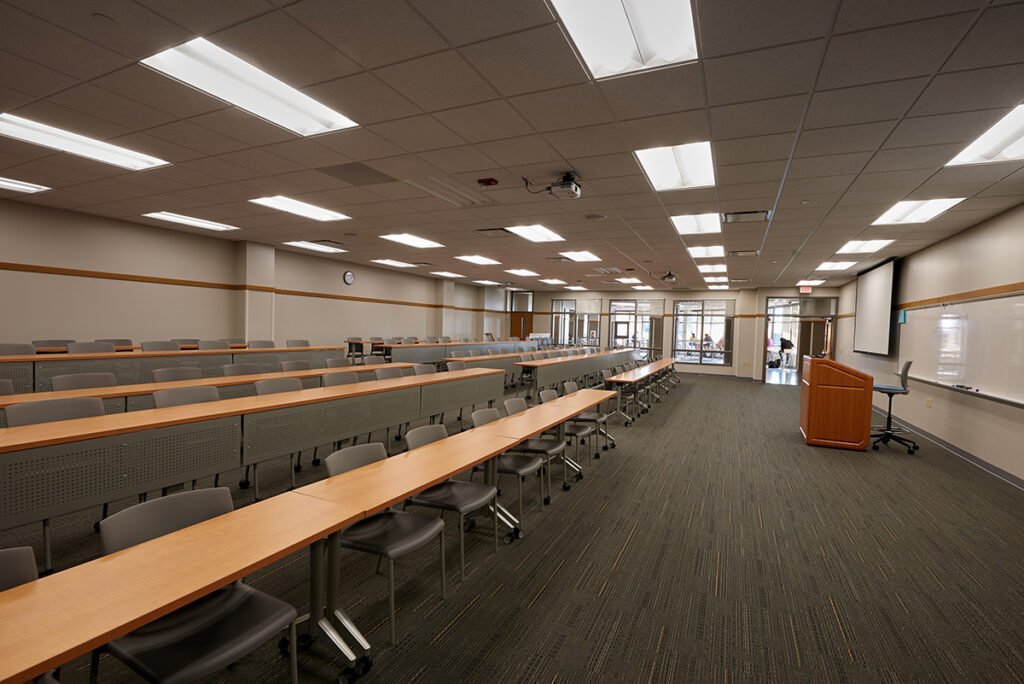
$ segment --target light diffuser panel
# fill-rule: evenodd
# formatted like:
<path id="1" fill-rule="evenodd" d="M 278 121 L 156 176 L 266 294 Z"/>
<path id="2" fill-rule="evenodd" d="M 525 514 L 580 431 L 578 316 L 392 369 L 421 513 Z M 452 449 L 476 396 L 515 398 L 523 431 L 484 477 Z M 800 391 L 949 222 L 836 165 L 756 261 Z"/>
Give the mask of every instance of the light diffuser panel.
<path id="1" fill-rule="evenodd" d="M 715 180 L 710 142 L 698 142 L 679 146 L 652 148 L 636 151 L 637 158 L 655 190 L 660 191 L 714 186 Z"/>
<path id="2" fill-rule="evenodd" d="M 9 137 L 45 147 L 62 151 L 131 170 L 141 170 L 166 165 L 167 161 L 41 123 L 3 112 L 0 116 L 0 134 Z"/>

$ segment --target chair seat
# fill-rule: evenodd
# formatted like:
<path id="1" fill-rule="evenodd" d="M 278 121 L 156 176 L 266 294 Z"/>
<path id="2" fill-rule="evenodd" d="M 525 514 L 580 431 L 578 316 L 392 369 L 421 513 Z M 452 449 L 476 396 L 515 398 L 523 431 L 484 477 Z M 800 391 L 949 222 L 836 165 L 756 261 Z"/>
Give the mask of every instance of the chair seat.
<path id="1" fill-rule="evenodd" d="M 495 498 L 497 490 L 494 486 L 456 480 L 447 480 L 424 491 L 414 496 L 409 500 L 414 504 L 455 511 L 462 514 L 479 509 Z"/>
<path id="2" fill-rule="evenodd" d="M 580 425 L 569 423 L 571 424 L 566 425 L 564 433 L 566 436 L 578 438 L 580 439 L 585 438 L 594 432 L 596 428 L 592 425 Z"/>
<path id="3" fill-rule="evenodd" d="M 236 581 L 228 587 L 213 593 L 110 643 L 109 649 L 134 670 L 149 681 L 167 683 L 190 682 L 232 664 L 288 627 L 298 614 L 292 605 Z"/>
<path id="4" fill-rule="evenodd" d="M 583 412 L 572 419 L 573 422 L 590 423 L 605 424 L 610 414 L 606 414 L 593 411 L 589 411 L 587 412 Z"/>
<path id="5" fill-rule="evenodd" d="M 566 442 L 551 438 L 546 438 L 540 437 L 528 439 L 513 448 L 517 451 L 531 453 L 539 453 L 551 456 L 562 452 L 566 446 Z"/>
<path id="6" fill-rule="evenodd" d="M 391 559 L 397 558 L 419 547 L 437 536 L 445 526 L 441 519 L 400 511 L 387 511 L 358 522 L 347 528 L 340 534 L 340 543 L 342 547 L 375 554 Z"/>
<path id="7" fill-rule="evenodd" d="M 521 477 L 535 472 L 541 468 L 543 464 L 543 459 L 538 456 L 531 456 L 524 454 L 504 453 L 497 456 L 497 471 L 501 474 L 513 474 Z"/>
<path id="8" fill-rule="evenodd" d="M 889 394 L 904 394 L 909 393 L 909 390 L 904 388 L 901 386 L 874 385 L 874 391 Z"/>

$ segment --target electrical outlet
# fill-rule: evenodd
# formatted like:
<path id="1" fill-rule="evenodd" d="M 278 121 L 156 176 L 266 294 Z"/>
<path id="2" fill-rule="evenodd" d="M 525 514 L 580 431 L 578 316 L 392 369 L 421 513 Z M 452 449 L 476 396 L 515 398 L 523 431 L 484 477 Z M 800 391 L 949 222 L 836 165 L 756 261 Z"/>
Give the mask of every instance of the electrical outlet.
<path id="1" fill-rule="evenodd" d="M 928 408 L 932 408 L 933 404 L 932 398 L 929 397 L 925 399 L 925 406 Z"/>

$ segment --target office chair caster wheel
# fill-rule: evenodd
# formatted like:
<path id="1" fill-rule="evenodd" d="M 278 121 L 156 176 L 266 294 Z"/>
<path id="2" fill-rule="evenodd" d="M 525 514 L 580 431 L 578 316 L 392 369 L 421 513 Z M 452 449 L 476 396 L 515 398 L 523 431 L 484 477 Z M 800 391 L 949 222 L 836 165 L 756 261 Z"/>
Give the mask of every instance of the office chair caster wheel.
<path id="1" fill-rule="evenodd" d="M 609 448 L 609 446 L 607 445 L 603 445 L 602 447 L 602 451 L 607 451 Z"/>
<path id="2" fill-rule="evenodd" d="M 582 480 L 584 476 L 583 473 L 577 473 L 575 478 L 577 482 Z"/>
<path id="3" fill-rule="evenodd" d="M 549 496 L 545 496 L 543 500 L 544 505 L 550 505 L 551 501 L 551 497 Z"/>
<path id="4" fill-rule="evenodd" d="M 872 448 L 873 450 L 877 451 L 879 450 L 879 446 L 876 444 L 872 444 Z"/>
<path id="5" fill-rule="evenodd" d="M 351 684 L 368 673 L 372 666 L 372 660 L 367 656 L 361 656 L 355 661 L 351 667 L 344 668 L 338 678 L 339 684 Z"/>
<path id="6" fill-rule="evenodd" d="M 569 491 L 571 488 L 571 484 L 567 482 L 563 482 L 562 487 L 563 491 Z"/>
<path id="7" fill-rule="evenodd" d="M 302 466 L 301 464 L 297 464 L 293 467 L 294 473 L 298 473 L 302 471 Z"/>
<path id="8" fill-rule="evenodd" d="M 394 439 L 396 440 L 394 441 L 400 441 L 401 439 L 401 435 L 397 434 L 396 435 Z"/>
<path id="9" fill-rule="evenodd" d="M 912 448 L 908 448 L 907 452 L 909 453 L 907 454 L 913 455 L 915 452 L 916 451 Z"/>
<path id="10" fill-rule="evenodd" d="M 625 421 L 625 427 L 630 428 L 632 423 L 631 421 L 627 421 L 626 423 Z"/>
<path id="11" fill-rule="evenodd" d="M 250 481 L 247 479 L 243 479 L 238 482 L 239 489 L 248 489 L 250 486 Z"/>
<path id="12" fill-rule="evenodd" d="M 474 518 L 469 518 L 464 522 L 463 527 L 463 532 L 469 532 L 476 528 L 476 522 Z"/>
<path id="13" fill-rule="evenodd" d="M 596 459 L 600 459 L 601 457 L 601 456 L 600 452 L 595 452 L 594 454 L 594 458 Z"/>

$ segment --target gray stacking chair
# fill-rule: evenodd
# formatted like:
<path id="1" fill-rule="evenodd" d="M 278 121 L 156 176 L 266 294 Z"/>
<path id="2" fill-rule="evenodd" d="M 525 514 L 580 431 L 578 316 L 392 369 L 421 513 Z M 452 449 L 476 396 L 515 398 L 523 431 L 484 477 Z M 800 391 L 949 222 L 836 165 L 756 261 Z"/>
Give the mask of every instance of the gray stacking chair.
<path id="1" fill-rule="evenodd" d="M 569 438 L 570 442 L 575 441 L 576 447 L 576 462 L 579 463 L 579 457 L 580 445 L 585 443 L 585 439 L 596 431 L 595 425 L 580 423 L 575 423 L 569 421 L 564 427 L 564 435 Z M 558 392 L 553 389 L 546 389 L 539 392 L 538 397 L 541 404 L 558 398 Z"/>
<path id="2" fill-rule="evenodd" d="M 436 373 L 437 371 L 436 367 L 432 364 L 416 364 L 413 368 L 414 374 L 416 376 Z"/>
<path id="3" fill-rule="evenodd" d="M 231 364 L 223 364 L 221 368 L 224 376 L 234 376 L 254 374 L 258 374 L 263 372 L 262 367 L 256 363 L 235 363 Z"/>
<path id="4" fill-rule="evenodd" d="M 401 368 L 385 367 L 373 371 L 377 380 L 381 380 L 405 377 Z"/>
<path id="5" fill-rule="evenodd" d="M 607 430 L 607 422 L 612 413 L 600 411 L 600 404 L 595 410 L 582 412 L 571 420 L 575 423 L 593 424 L 599 434 L 604 437 L 604 444 L 601 449 L 606 452 L 609 448 L 615 448 L 615 439 Z M 570 381 L 563 382 L 563 394 L 566 395 L 574 393 L 579 390 L 576 382 Z"/>
<path id="6" fill-rule="evenodd" d="M 71 339 L 41 339 L 39 340 L 33 340 L 31 344 L 35 347 L 65 347 L 69 344 L 73 343 L 77 340 Z"/>
<path id="7" fill-rule="evenodd" d="M 129 346 L 133 345 L 133 341 L 128 338 L 105 338 L 101 339 L 96 339 L 95 342 L 101 342 L 114 344 L 116 346 Z"/>
<path id="8" fill-rule="evenodd" d="M 456 350 L 451 352 L 450 356 L 453 358 L 464 358 L 469 356 L 469 353 L 466 351 L 460 350 Z"/>
<path id="9" fill-rule="evenodd" d="M 59 375 L 51 377 L 51 386 L 54 391 L 59 391 L 88 388 L 107 387 L 113 386 L 117 384 L 117 378 L 113 373 L 105 372 L 96 372 L 92 373 L 84 373 Z"/>
<path id="10" fill-rule="evenodd" d="M 0 355 L 15 355 L 34 354 L 36 353 L 35 348 L 32 344 L 24 343 L 2 343 L 0 346 Z"/>
<path id="11" fill-rule="evenodd" d="M 220 341 L 226 342 L 230 344 L 245 344 L 245 338 L 219 338 L 219 342 Z"/>
<path id="12" fill-rule="evenodd" d="M 359 376 L 360 374 L 352 372 L 335 372 L 331 373 L 327 373 L 322 376 L 322 382 L 324 387 L 352 384 L 360 382 Z"/>
<path id="13" fill-rule="evenodd" d="M 425 342 L 429 344 L 434 344 L 439 342 L 439 338 L 437 337 L 430 336 L 425 338 Z"/>
<path id="14" fill-rule="evenodd" d="M 156 369 L 152 371 L 154 382 L 164 382 L 199 379 L 203 377 L 201 368 L 195 367 L 172 367 Z"/>
<path id="15" fill-rule="evenodd" d="M 386 358 L 379 356 L 364 356 L 362 365 L 366 366 L 375 365 L 379 365 L 384 364 L 388 361 Z"/>
<path id="16" fill-rule="evenodd" d="M 209 350 L 230 349 L 230 343 L 222 340 L 199 340 L 197 344 L 198 350 Z"/>
<path id="17" fill-rule="evenodd" d="M 382 346 L 385 340 L 381 337 L 370 337 L 371 346 L 370 355 L 385 356 L 386 354 L 386 349 Z"/>
<path id="18" fill-rule="evenodd" d="M 448 361 L 447 364 L 447 370 L 449 371 L 466 370 L 466 362 L 460 361 Z"/>
<path id="19" fill-rule="evenodd" d="M 200 338 L 171 338 L 170 342 L 174 342 L 180 345 L 196 345 L 200 342 Z"/>
<path id="20" fill-rule="evenodd" d="M 464 580 L 464 526 L 466 514 L 482 508 L 490 503 L 492 507 L 494 530 L 494 545 L 496 553 L 498 546 L 497 496 L 497 489 L 493 486 L 458 480 L 450 479 L 416 494 L 408 500 L 410 504 L 457 512 L 459 521 L 460 579 Z M 447 431 L 442 423 L 415 427 L 406 434 L 406 443 L 410 451 L 447 437 Z"/>
<path id="21" fill-rule="evenodd" d="M 275 342 L 272 340 L 250 340 L 246 343 L 249 349 L 266 348 L 275 348 Z"/>
<path id="22" fill-rule="evenodd" d="M 0 395 L 7 395 L 14 394 L 14 389 L 13 380 L 6 378 L 0 378 Z"/>
<path id="23" fill-rule="evenodd" d="M 402 343 L 405 344 L 416 344 L 418 338 L 414 337 L 405 337 L 403 338 L 402 339 Z"/>
<path id="24" fill-rule="evenodd" d="M 150 682 L 191 682 L 229 666 L 268 641 L 284 629 L 289 629 L 291 681 L 297 683 L 296 610 L 289 604 L 255 589 L 238 580 L 138 629 L 109 643 L 109 652 Z M 228 488 L 211 488 L 183 492 L 139 504 L 115 514 L 101 523 L 100 531 L 104 553 L 109 554 L 230 512 L 234 509 Z M 98 676 L 99 659 L 97 651 L 93 651 L 90 676 L 94 682 Z"/>
<path id="25" fill-rule="evenodd" d="M 96 397 L 72 397 L 66 398 L 27 402 L 8 406 L 4 409 L 8 427 L 13 427 L 104 415 L 103 399 Z M 48 518 L 43 520 L 44 554 L 44 571 L 51 572 L 52 562 L 50 548 L 50 527 Z M 104 515 L 107 508 L 105 504 Z"/>
<path id="26" fill-rule="evenodd" d="M 346 357 L 338 357 L 334 358 L 329 358 L 325 360 L 325 367 L 327 368 L 344 367 L 351 366 L 352 362 L 350 358 Z"/>
<path id="27" fill-rule="evenodd" d="M 306 370 L 312 370 L 312 362 L 305 360 L 291 360 L 281 362 L 281 369 L 286 372 Z"/>
<path id="28" fill-rule="evenodd" d="M 521 453 L 502 453 L 496 457 L 496 466 L 499 476 L 503 474 L 514 475 L 517 481 L 519 530 L 524 530 L 523 483 L 526 476 L 540 471 L 544 464 L 544 460 L 540 456 Z M 500 417 L 498 409 L 493 407 L 474 411 L 470 417 L 474 428 L 496 420 Z M 537 477 L 540 488 L 539 494 L 542 501 L 544 497 L 544 481 L 542 477 Z M 487 466 L 482 465 L 476 467 L 482 469 Z"/>
<path id="29" fill-rule="evenodd" d="M 571 487 L 566 476 L 566 466 L 564 462 L 564 453 L 568 442 L 549 436 L 543 435 L 526 440 L 509 451 L 537 454 L 545 458 L 547 495 L 544 500 L 545 505 L 550 503 L 551 490 L 550 485 L 551 459 L 557 456 L 563 457 L 563 489 L 568 491 Z M 504 406 L 507 414 L 512 415 L 528 408 L 526 400 L 520 397 L 504 399 Z"/>
<path id="30" fill-rule="evenodd" d="M 444 535 L 444 523 L 442 519 L 401 511 L 390 509 L 359 521 L 339 532 L 339 542 L 341 547 L 373 554 L 388 560 L 389 613 L 390 639 L 393 644 L 396 640 L 395 607 L 395 560 L 421 547 L 436 537 L 439 538 L 441 586 L 441 597 L 446 599 L 446 585 Z M 387 456 L 385 446 L 380 443 L 370 443 L 347 447 L 335 452 L 325 459 L 328 476 L 335 476 L 377 462 L 385 460 Z"/>
<path id="31" fill-rule="evenodd" d="M 170 341 L 156 340 L 158 341 L 145 341 L 141 342 L 141 348 L 143 352 L 154 351 L 180 351 L 180 344 Z"/>
<path id="32" fill-rule="evenodd" d="M 446 336 L 442 336 L 438 338 L 439 343 L 447 344 L 451 342 L 451 338 Z"/>
<path id="33" fill-rule="evenodd" d="M 307 347 L 311 346 L 308 339 L 293 339 L 289 340 L 286 340 L 286 347 Z"/>
<path id="34" fill-rule="evenodd" d="M 216 386 L 189 386 L 160 390 L 153 393 L 154 404 L 157 409 L 191 404 L 208 402 L 221 400 L 219 390 Z"/>
<path id="35" fill-rule="evenodd" d="M 33 551 L 31 547 L 16 547 L 0 550 L 0 592 L 38 579 L 38 575 Z M 53 676 L 55 671 L 51 671 L 31 680 L 30 684 L 60 684 Z"/>
<path id="36" fill-rule="evenodd" d="M 354 359 L 364 357 L 364 346 L 362 343 L 362 337 L 352 336 L 348 338 L 348 356 Z"/>
<path id="37" fill-rule="evenodd" d="M 480 351 L 478 350 L 471 350 L 467 352 L 470 357 L 475 356 L 480 356 L 482 355 Z"/>
<path id="38" fill-rule="evenodd" d="M 285 378 L 271 378 L 254 382 L 256 394 L 260 396 L 285 392 L 299 391 L 303 389 L 302 382 L 299 378 L 289 377 Z M 289 455 L 291 467 L 291 488 L 295 488 L 295 481 L 294 474 L 302 470 L 301 461 L 301 451 Z M 319 461 L 314 454 L 313 465 L 318 465 Z M 257 483 L 257 499 L 258 497 L 258 481 Z"/>
<path id="39" fill-rule="evenodd" d="M 110 342 L 72 342 L 67 345 L 68 353 L 110 353 L 115 352 L 115 344 Z"/>

